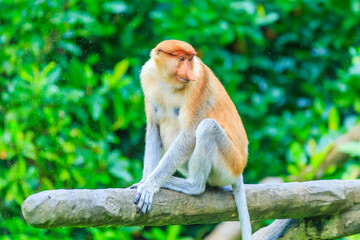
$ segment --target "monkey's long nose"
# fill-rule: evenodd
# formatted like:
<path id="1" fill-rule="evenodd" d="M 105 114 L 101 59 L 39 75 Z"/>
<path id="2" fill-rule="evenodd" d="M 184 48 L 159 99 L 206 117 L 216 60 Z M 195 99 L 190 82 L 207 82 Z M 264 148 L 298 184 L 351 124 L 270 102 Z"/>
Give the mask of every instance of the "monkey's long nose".
<path id="1" fill-rule="evenodd" d="M 191 64 L 189 63 L 187 63 L 187 79 L 191 81 L 195 81 L 196 79 L 196 78 L 191 68 Z"/>

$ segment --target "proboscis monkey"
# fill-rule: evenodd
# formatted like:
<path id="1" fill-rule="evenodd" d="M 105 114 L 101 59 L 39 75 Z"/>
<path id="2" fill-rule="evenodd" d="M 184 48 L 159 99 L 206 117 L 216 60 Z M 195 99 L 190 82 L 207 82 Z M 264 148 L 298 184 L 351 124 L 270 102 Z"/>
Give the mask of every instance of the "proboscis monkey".
<path id="1" fill-rule="evenodd" d="M 188 194 L 197 195 L 204 192 L 206 183 L 213 186 L 223 186 L 232 185 L 233 192 L 242 228 L 243 239 L 247 240 L 251 239 L 251 228 L 244 188 L 242 173 L 247 161 L 248 149 L 248 139 L 240 117 L 234 105 L 223 86 L 210 69 L 196 56 L 196 52 L 192 46 L 186 42 L 175 40 L 166 40 L 158 44 L 151 52 L 151 57 L 142 68 L 140 76 L 142 87 L 145 97 L 145 107 L 147 122 L 143 177 L 141 181 L 129 188 L 137 188 L 137 194 L 134 201 L 137 206 L 137 212 L 143 215 L 149 212 L 153 199 L 154 194 L 161 188 L 169 189 Z M 172 177 L 176 170 L 180 171 L 186 178 Z"/>

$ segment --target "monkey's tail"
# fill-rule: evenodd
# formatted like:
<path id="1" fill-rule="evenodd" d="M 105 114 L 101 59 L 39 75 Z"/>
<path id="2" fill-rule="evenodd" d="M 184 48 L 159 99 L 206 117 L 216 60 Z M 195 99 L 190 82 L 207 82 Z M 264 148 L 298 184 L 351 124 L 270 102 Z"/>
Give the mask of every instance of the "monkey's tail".
<path id="1" fill-rule="evenodd" d="M 235 201 L 238 213 L 241 226 L 242 238 L 244 240 L 251 240 L 252 238 L 251 236 L 252 232 L 249 214 L 247 204 L 245 192 L 245 187 L 243 181 L 243 175 L 241 174 L 236 183 L 232 185 L 234 198 L 235 198 Z"/>

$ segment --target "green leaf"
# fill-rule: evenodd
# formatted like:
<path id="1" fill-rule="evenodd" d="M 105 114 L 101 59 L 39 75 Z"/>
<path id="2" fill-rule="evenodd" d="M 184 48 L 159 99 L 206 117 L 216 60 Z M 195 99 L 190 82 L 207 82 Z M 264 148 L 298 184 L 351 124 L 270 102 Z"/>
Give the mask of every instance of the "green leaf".
<path id="1" fill-rule="evenodd" d="M 51 70 L 55 68 L 56 67 L 56 63 L 55 62 L 51 62 L 45 66 L 42 71 L 40 75 L 41 78 L 45 78 Z"/>
<path id="2" fill-rule="evenodd" d="M 111 183 L 111 177 L 109 176 L 112 176 L 108 173 L 97 173 L 95 177 L 96 181 L 102 184 L 107 185 Z"/>
<path id="3" fill-rule="evenodd" d="M 17 174 L 17 178 L 19 179 L 24 177 L 26 172 L 26 160 L 25 162 L 24 158 L 19 158 L 18 161 Z"/>
<path id="4" fill-rule="evenodd" d="M 74 43 L 70 42 L 61 41 L 58 43 L 58 47 L 63 49 L 76 56 L 80 56 L 82 54 L 82 50 Z"/>
<path id="5" fill-rule="evenodd" d="M 266 11 L 264 5 L 260 3 L 258 4 L 257 4 L 256 8 L 257 16 L 262 17 L 264 17 L 266 15 Z"/>
<path id="6" fill-rule="evenodd" d="M 125 60 L 120 61 L 115 65 L 111 80 L 110 81 L 110 88 L 114 88 L 117 84 L 119 81 L 124 75 L 128 69 L 129 65 L 129 60 L 127 59 L 123 59 Z"/>
<path id="7" fill-rule="evenodd" d="M 13 182 L 7 189 L 5 196 L 5 200 L 9 202 L 10 202 L 16 199 L 17 195 L 20 193 L 19 188 L 17 182 Z"/>
<path id="8" fill-rule="evenodd" d="M 34 80 L 33 76 L 28 73 L 25 69 L 20 69 L 20 70 L 19 74 L 22 79 L 30 83 L 32 83 Z"/>
<path id="9" fill-rule="evenodd" d="M 354 99 L 353 107 L 355 111 L 359 114 L 360 114 L 360 99 Z"/>
<path id="10" fill-rule="evenodd" d="M 59 176 L 58 174 L 60 180 L 62 181 L 66 181 L 71 179 L 71 177 L 69 171 L 65 170 L 67 169 L 64 169 L 60 170 Z"/>
<path id="11" fill-rule="evenodd" d="M 92 118 L 96 121 L 99 120 L 99 119 L 102 114 L 106 104 L 107 104 L 107 102 L 105 98 L 97 94 L 94 94 L 89 100 L 89 107 L 91 114 Z"/>
<path id="12" fill-rule="evenodd" d="M 181 230 L 181 225 L 171 225 L 173 226 L 169 226 L 166 228 L 167 234 L 166 239 L 169 240 L 175 240 L 179 239 L 180 234 Z"/>
<path id="13" fill-rule="evenodd" d="M 104 9 L 105 10 L 112 13 L 118 14 L 126 12 L 128 9 L 127 5 L 123 2 L 121 1 L 113 1 L 109 2 L 105 2 L 102 6 Z"/>
<path id="14" fill-rule="evenodd" d="M 71 171 L 71 174 L 72 176 L 76 181 L 80 187 L 86 186 L 87 181 L 79 170 L 75 169 Z"/>
<path id="15" fill-rule="evenodd" d="M 263 17 L 257 17 L 255 21 L 256 25 L 261 26 L 271 24 L 275 22 L 280 18 L 279 14 L 275 13 L 271 13 Z"/>
<path id="16" fill-rule="evenodd" d="M 153 233 L 153 238 L 160 240 L 165 239 L 166 239 L 166 235 L 162 229 L 158 227 L 153 227 L 151 230 L 152 235 Z"/>
<path id="17" fill-rule="evenodd" d="M 53 184 L 50 180 L 50 179 L 46 177 L 42 177 L 44 178 L 41 178 L 41 182 L 43 189 L 54 189 L 54 185 Z"/>
<path id="18" fill-rule="evenodd" d="M 21 149 L 23 156 L 24 156 L 33 160 L 36 160 L 36 149 L 34 144 L 30 141 L 23 141 L 22 144 L 22 149 Z"/>
<path id="19" fill-rule="evenodd" d="M 30 185 L 27 179 L 24 178 L 24 179 L 19 182 L 21 188 L 23 193 L 23 196 L 27 196 L 26 197 L 32 194 L 32 190 Z"/>
<path id="20" fill-rule="evenodd" d="M 314 170 L 316 170 L 318 167 L 324 160 L 330 150 L 333 146 L 333 144 L 327 144 L 326 146 L 322 148 L 322 150 L 318 153 L 313 153 L 313 154 L 310 159 L 310 163 Z"/>
<path id="21" fill-rule="evenodd" d="M 7 186 L 9 182 L 10 181 L 0 178 L 0 190 L 4 189 L 6 186 L 7 188 Z"/>
<path id="22" fill-rule="evenodd" d="M 360 1 L 358 0 L 351 0 L 351 8 L 354 13 L 359 14 L 360 14 Z"/>
<path id="23" fill-rule="evenodd" d="M 53 84 L 60 78 L 61 74 L 61 72 L 62 72 L 60 67 L 58 66 L 56 66 L 53 70 L 48 73 L 46 79 L 47 77 L 48 82 Z"/>
<path id="24" fill-rule="evenodd" d="M 8 176 L 7 176 L 9 180 L 14 181 L 15 181 L 20 178 L 24 176 L 24 160 L 20 160 L 22 158 L 18 158 L 20 159 L 11 166 L 9 171 L 8 172 Z"/>
<path id="25" fill-rule="evenodd" d="M 307 162 L 307 158 L 304 150 L 302 146 L 297 142 L 293 142 L 290 146 L 290 148 L 288 154 L 288 158 L 290 161 L 291 162 L 295 163 L 299 166 L 304 166 L 306 163 Z"/>
<path id="26" fill-rule="evenodd" d="M 339 127 L 340 121 L 340 116 L 338 111 L 336 107 L 332 107 L 329 114 L 328 125 L 329 129 L 333 131 L 337 131 Z"/>
<path id="27" fill-rule="evenodd" d="M 254 3 L 252 2 L 240 1 L 236 1 L 238 2 L 231 2 L 230 5 L 231 9 L 233 9 L 239 11 L 244 11 L 248 13 L 249 15 L 253 15 L 255 12 L 256 8 Z"/>
<path id="28" fill-rule="evenodd" d="M 298 176 L 299 172 L 299 168 L 296 166 L 292 164 L 288 165 L 287 164 L 287 169 L 290 174 L 290 175 L 297 176 Z"/>

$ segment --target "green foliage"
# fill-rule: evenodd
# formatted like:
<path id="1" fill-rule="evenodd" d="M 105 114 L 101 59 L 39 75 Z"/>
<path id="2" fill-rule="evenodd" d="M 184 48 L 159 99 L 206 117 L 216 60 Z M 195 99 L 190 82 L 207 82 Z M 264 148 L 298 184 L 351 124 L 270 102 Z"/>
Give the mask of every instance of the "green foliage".
<path id="1" fill-rule="evenodd" d="M 163 240 L 161 239 L 174 240 L 190 240 L 193 238 L 187 237 L 180 237 L 181 227 L 180 225 L 175 225 L 171 226 L 167 226 L 165 230 L 161 229 L 163 228 L 156 227 L 150 228 L 152 229 L 148 232 L 145 232 L 142 236 L 146 239 Z"/>
<path id="2" fill-rule="evenodd" d="M 202 59 L 215 73 L 223 83 L 238 109 L 247 130 L 250 142 L 250 155 L 244 178 L 249 182 L 256 182 L 267 176 L 285 175 L 313 179 L 313 171 L 306 176 L 299 175 L 309 165 L 316 169 L 330 148 L 333 140 L 359 122 L 360 104 L 360 1 L 303 0 L 291 1 L 214 1 L 208 0 L 194 1 L 166 0 L 136 1 L 74 0 L 0 0 L 0 197 L 0 239 L 40 239 L 45 235 L 52 238 L 101 239 L 200 239 L 212 226 L 171 226 L 164 228 L 101 228 L 40 230 L 29 227 L 20 217 L 20 205 L 27 196 L 39 191 L 58 188 L 90 188 L 125 187 L 141 178 L 145 116 L 139 80 L 140 67 L 147 59 L 151 48 L 164 39 L 178 39 L 187 41 L 193 45 Z M 341 149 L 354 157 L 343 167 L 328 170 L 326 178 L 354 179 L 359 177 L 359 143 L 349 143 Z"/>

